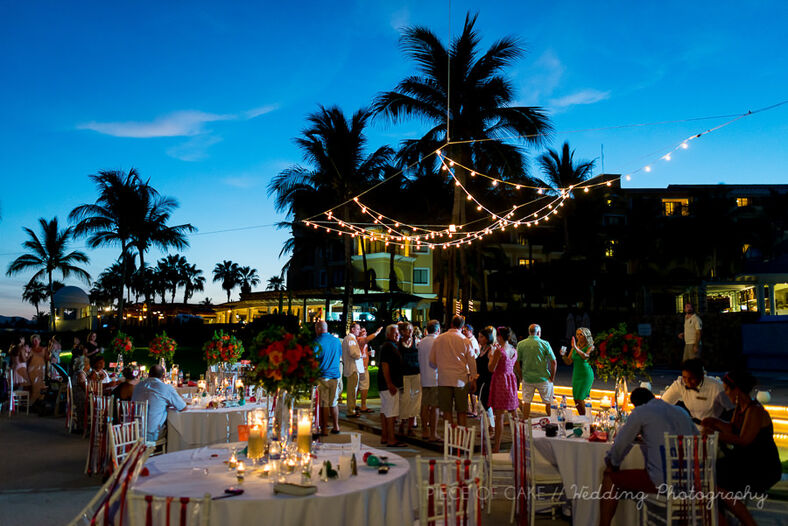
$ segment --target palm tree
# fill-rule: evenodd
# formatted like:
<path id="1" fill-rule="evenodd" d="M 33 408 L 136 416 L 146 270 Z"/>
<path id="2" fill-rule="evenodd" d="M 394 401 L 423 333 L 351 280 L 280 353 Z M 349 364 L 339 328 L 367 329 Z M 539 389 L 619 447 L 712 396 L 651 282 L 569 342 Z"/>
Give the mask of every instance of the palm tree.
<path id="1" fill-rule="evenodd" d="M 370 118 L 369 110 L 361 109 L 354 113 L 349 120 L 337 106 L 328 108 L 320 106 L 319 110 L 308 117 L 309 126 L 295 141 L 301 150 L 308 167 L 297 165 L 280 172 L 271 182 L 268 189 L 268 195 L 275 195 L 275 206 L 277 211 L 286 213 L 292 219 L 293 237 L 303 234 L 296 226 L 300 221 L 329 206 L 343 203 L 365 188 L 374 180 L 378 180 L 393 158 L 393 151 L 389 146 L 384 146 L 365 156 L 366 138 L 364 131 Z M 343 318 L 346 324 L 350 322 L 352 310 L 352 294 L 354 285 L 352 259 L 353 253 L 353 238 L 344 235 L 345 270 L 344 275 Z M 351 219 L 351 209 L 343 206 L 341 219 L 346 222 Z"/>
<path id="2" fill-rule="evenodd" d="M 201 305 L 210 306 L 212 306 L 213 305 L 212 300 L 213 299 L 209 297 L 205 297 L 202 302 L 200 302 Z"/>
<path id="3" fill-rule="evenodd" d="M 522 145 L 536 145 L 542 143 L 551 129 L 548 117 L 540 107 L 512 106 L 516 98 L 513 83 L 501 73 L 524 53 L 516 38 L 504 36 L 483 53 L 479 48 L 481 39 L 475 28 L 477 16 L 467 15 L 462 32 L 446 47 L 429 28 L 418 26 L 406 28 L 401 38 L 403 49 L 417 64 L 419 74 L 406 77 L 394 89 L 377 96 L 373 107 L 376 112 L 397 121 L 412 116 L 434 125 L 421 139 L 405 141 L 399 157 L 406 163 L 421 159 L 451 141 L 461 142 L 445 147 L 446 153 L 461 164 L 504 179 L 523 178 L 527 165 L 522 147 L 503 140 L 507 135 L 518 138 Z M 452 224 L 466 223 L 466 201 L 464 192 L 457 186 L 453 188 Z M 454 248 L 449 255 L 447 312 L 453 312 L 456 257 Z M 482 191 L 475 180 L 469 185 L 466 170 L 459 169 L 454 173 L 460 183 L 473 191 Z M 461 274 L 465 276 L 465 253 L 460 249 Z M 463 286 L 463 309 L 467 311 L 468 299 L 467 289 Z"/>
<path id="4" fill-rule="evenodd" d="M 560 154 L 555 150 L 549 149 L 537 159 L 542 171 L 551 187 L 557 192 L 577 186 L 590 177 L 595 163 L 594 161 L 579 160 L 575 164 L 574 157 L 575 150 L 571 150 L 568 142 L 564 142 Z M 568 209 L 563 215 L 564 237 L 564 251 L 567 256 L 570 252 L 570 241 L 568 221 L 569 214 Z M 570 198 L 573 192 L 569 191 Z"/>
<path id="5" fill-rule="evenodd" d="M 39 304 L 43 302 L 48 296 L 48 289 L 44 284 L 36 279 L 29 282 L 23 287 L 22 299 L 32 304 L 36 310 L 36 319 L 40 318 Z"/>
<path id="6" fill-rule="evenodd" d="M 143 194 L 144 200 L 131 229 L 131 243 L 137 251 L 140 259 L 140 269 L 145 267 L 144 256 L 148 249 L 154 246 L 164 250 L 171 248 L 182 250 L 189 246 L 186 235 L 197 230 L 190 223 L 173 226 L 168 226 L 172 213 L 178 206 L 178 202 L 173 198 L 159 195 L 156 191 Z M 146 294 L 146 303 L 150 299 Z"/>
<path id="7" fill-rule="evenodd" d="M 229 303 L 232 290 L 240 284 L 240 268 L 238 264 L 227 260 L 225 260 L 221 263 L 217 263 L 213 270 L 213 282 L 221 282 L 221 286 L 227 293 L 227 300 Z"/>
<path id="8" fill-rule="evenodd" d="M 172 295 L 171 303 L 174 303 L 177 288 L 181 285 L 184 279 L 185 268 L 188 264 L 187 260 L 183 256 L 175 255 L 169 255 L 158 261 L 157 267 L 167 285 L 167 289 L 171 291 Z"/>
<path id="9" fill-rule="evenodd" d="M 271 290 L 279 292 L 279 314 L 282 314 L 283 304 L 284 279 L 280 276 L 274 276 L 268 279 L 267 284 L 266 290 Z"/>
<path id="10" fill-rule="evenodd" d="M 84 204 L 77 207 L 69 214 L 69 220 L 77 222 L 74 231 L 75 236 L 87 237 L 88 246 L 92 248 L 115 246 L 120 246 L 121 252 L 118 259 L 121 263 L 120 271 L 121 283 L 125 284 L 131 272 L 127 264 L 132 260 L 131 245 L 133 226 L 137 219 L 137 213 L 155 190 L 140 179 L 137 171 L 133 168 L 126 173 L 122 171 L 100 171 L 90 177 L 97 186 L 99 195 L 94 204 Z M 118 325 L 122 327 L 124 303 L 123 285 L 118 293 Z"/>
<path id="11" fill-rule="evenodd" d="M 239 283 L 242 294 L 251 292 L 253 286 L 258 285 L 261 281 L 256 269 L 247 266 L 239 268 Z"/>
<path id="12" fill-rule="evenodd" d="M 200 292 L 204 290 L 205 278 L 203 275 L 203 271 L 197 268 L 195 264 L 188 264 L 184 266 L 182 276 L 182 283 L 184 287 L 184 304 L 188 303 L 188 300 L 192 297 L 195 292 Z"/>
<path id="13" fill-rule="evenodd" d="M 76 264 L 85 264 L 89 262 L 88 256 L 80 251 L 68 251 L 68 245 L 74 230 L 70 227 L 60 230 L 57 216 L 49 221 L 43 218 L 39 219 L 41 238 L 32 230 L 28 228 L 22 229 L 28 234 L 29 238 L 22 246 L 30 251 L 20 256 L 9 265 L 7 272 L 8 277 L 29 269 L 36 270 L 30 281 L 36 280 L 47 275 L 50 304 L 50 329 L 55 330 L 54 305 L 54 286 L 53 276 L 54 272 L 60 272 L 65 280 L 72 274 L 89 283 L 91 275 Z"/>

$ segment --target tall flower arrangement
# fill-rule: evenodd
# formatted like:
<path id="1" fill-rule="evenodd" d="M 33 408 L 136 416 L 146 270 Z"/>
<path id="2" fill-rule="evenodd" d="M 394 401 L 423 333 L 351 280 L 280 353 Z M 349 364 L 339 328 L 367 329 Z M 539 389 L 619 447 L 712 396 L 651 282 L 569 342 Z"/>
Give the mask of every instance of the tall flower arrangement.
<path id="1" fill-rule="evenodd" d="M 254 341 L 254 346 L 252 357 L 255 363 L 253 374 L 255 381 L 262 386 L 269 392 L 274 392 L 278 389 L 282 389 L 294 396 L 308 395 L 311 389 L 315 384 L 319 376 L 320 368 L 317 358 L 316 351 L 313 346 L 313 337 L 307 328 L 302 329 L 294 335 L 281 326 L 272 326 L 258 334 Z"/>
<path id="2" fill-rule="evenodd" d="M 133 339 L 128 335 L 122 332 L 118 332 L 110 342 L 110 351 L 112 355 L 130 355 L 134 349 Z"/>
<path id="3" fill-rule="evenodd" d="M 165 331 L 155 336 L 149 344 L 149 355 L 159 361 L 162 357 L 168 363 L 172 363 L 177 344 L 175 340 L 167 336 Z"/>
<path id="4" fill-rule="evenodd" d="M 225 333 L 224 331 L 215 331 L 213 336 L 209 341 L 204 344 L 203 349 L 208 366 L 220 363 L 226 363 L 233 364 L 240 359 L 244 350 L 242 342 L 233 335 Z"/>
<path id="5" fill-rule="evenodd" d="M 632 381 L 638 376 L 649 376 L 645 369 L 652 364 L 652 357 L 647 348 L 645 341 L 640 336 L 627 332 L 626 324 L 622 323 L 618 327 L 597 335 L 595 341 L 598 352 L 594 363 L 599 376 L 606 381 L 610 378 L 621 379 Z"/>

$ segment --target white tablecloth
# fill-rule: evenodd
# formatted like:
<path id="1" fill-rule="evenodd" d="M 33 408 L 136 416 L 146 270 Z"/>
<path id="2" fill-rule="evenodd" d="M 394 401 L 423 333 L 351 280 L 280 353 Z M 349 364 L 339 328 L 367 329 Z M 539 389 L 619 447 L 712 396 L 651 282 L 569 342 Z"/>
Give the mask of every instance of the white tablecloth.
<path id="1" fill-rule="evenodd" d="M 608 443 L 592 442 L 582 438 L 546 438 L 543 431 L 534 429 L 534 444 L 536 449 L 547 461 L 556 466 L 563 480 L 566 496 L 572 503 L 573 525 L 582 525 L 595 526 L 599 519 L 599 496 L 605 465 L 604 457 L 612 444 Z M 626 526 L 638 523 L 638 511 L 634 502 L 621 500 L 612 524 Z M 645 465 L 643 456 L 639 447 L 633 447 L 622 464 L 621 469 L 643 469 Z"/>
<path id="2" fill-rule="evenodd" d="M 170 410 L 168 414 L 167 423 L 168 429 L 167 442 L 168 452 L 172 452 L 225 442 L 234 442 L 238 440 L 237 426 L 246 423 L 246 412 L 266 406 L 257 404 L 248 404 L 237 407 L 213 409 L 194 409 L 190 408 L 181 412 Z"/>
<path id="3" fill-rule="evenodd" d="M 180 387 L 176 387 L 176 390 L 183 398 L 192 397 L 197 394 L 198 390 L 198 386 L 191 386 L 185 385 Z"/>
<path id="4" fill-rule="evenodd" d="M 386 475 L 379 475 L 376 468 L 369 468 L 359 461 L 358 474 L 347 479 L 321 482 L 315 474 L 312 482 L 319 488 L 316 494 L 304 497 L 274 495 L 272 481 L 260 478 L 249 469 L 242 486 L 244 495 L 212 501 L 209 525 L 301 525 L 344 526 L 356 524 L 373 524 L 377 526 L 400 526 L 413 524 L 413 512 L 415 503 L 409 464 L 406 460 L 388 451 L 381 451 L 362 446 L 362 452 L 371 451 L 375 454 L 388 456 L 389 461 L 395 464 Z M 151 475 L 140 478 L 132 488 L 134 493 L 158 496 L 201 498 L 207 493 L 216 496 L 224 494 L 226 487 L 238 486 L 234 473 L 228 470 L 224 462 L 229 456 L 228 447 L 216 446 L 170 453 L 149 459 L 146 465 Z M 337 460 L 340 450 L 319 450 L 317 465 L 320 459 Z M 144 517 L 144 510 L 135 508 L 135 516 Z M 145 506 L 141 502 L 129 505 Z"/>

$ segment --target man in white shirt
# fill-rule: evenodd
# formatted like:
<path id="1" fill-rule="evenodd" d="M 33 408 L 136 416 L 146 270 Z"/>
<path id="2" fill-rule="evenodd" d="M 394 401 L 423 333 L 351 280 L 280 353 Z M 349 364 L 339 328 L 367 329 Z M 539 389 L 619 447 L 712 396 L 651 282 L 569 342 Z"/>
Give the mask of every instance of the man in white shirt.
<path id="1" fill-rule="evenodd" d="M 695 423 L 699 424 L 705 418 L 710 417 L 719 418 L 725 411 L 732 410 L 734 406 L 729 397 L 725 394 L 722 382 L 717 378 L 706 376 L 702 363 L 700 359 L 692 359 L 682 362 L 682 375 L 670 385 L 662 396 L 662 400 L 670 404 L 679 405 L 687 410 Z"/>
<path id="2" fill-rule="evenodd" d="M 472 354 L 470 341 L 460 332 L 465 323 L 464 316 L 454 316 L 451 323 L 451 328 L 435 340 L 430 351 L 429 364 L 438 370 L 438 386 L 439 406 L 449 424 L 454 424 L 453 411 L 456 410 L 458 424 L 464 427 L 467 423 L 468 401 L 468 393 L 475 390 L 476 364 Z"/>
<path id="3" fill-rule="evenodd" d="M 695 358 L 700 358 L 700 348 L 702 333 L 702 321 L 695 312 L 692 303 L 687 303 L 684 307 L 685 316 L 684 323 L 684 331 L 679 334 L 679 338 L 685 341 L 684 351 L 682 361 L 684 361 Z"/>
<path id="4" fill-rule="evenodd" d="M 436 320 L 430 320 L 426 326 L 426 336 L 417 344 L 422 391 L 421 408 L 422 436 L 423 440 L 440 441 L 437 428 L 439 416 L 438 389 L 438 376 L 437 369 L 429 364 L 429 358 L 432 347 L 440 332 L 440 323 Z"/>
<path id="5" fill-rule="evenodd" d="M 478 357 L 480 353 L 480 345 L 473 332 L 473 328 L 470 324 L 466 324 L 461 331 L 464 336 L 470 341 L 471 347 L 472 352 L 474 359 Z"/>
<path id="6" fill-rule="evenodd" d="M 359 418 L 359 413 L 356 407 L 356 400 L 358 391 L 360 375 L 363 374 L 364 366 L 360 348 L 357 339 L 360 333 L 360 324 L 353 322 L 347 335 L 343 340 L 342 346 L 343 376 L 348 379 L 346 383 L 347 387 L 346 396 L 347 416 L 350 418 Z"/>
<path id="7" fill-rule="evenodd" d="M 148 401 L 147 418 L 147 433 L 145 439 L 149 442 L 154 442 L 160 438 L 166 428 L 167 412 L 168 408 L 173 408 L 178 411 L 186 410 L 186 403 L 172 385 L 166 384 L 160 379 L 164 377 L 164 369 L 159 365 L 155 365 L 150 368 L 149 377 L 139 382 L 134 389 L 132 396 L 132 401 Z"/>

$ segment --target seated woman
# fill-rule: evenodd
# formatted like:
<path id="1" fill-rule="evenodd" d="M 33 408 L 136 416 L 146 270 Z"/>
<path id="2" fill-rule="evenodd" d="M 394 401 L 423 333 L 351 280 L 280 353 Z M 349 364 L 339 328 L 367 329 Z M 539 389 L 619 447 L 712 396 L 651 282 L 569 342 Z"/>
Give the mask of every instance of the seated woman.
<path id="1" fill-rule="evenodd" d="M 117 400 L 122 401 L 129 401 L 131 400 L 134 388 L 137 382 L 132 366 L 127 366 L 122 370 L 123 382 L 117 385 L 112 392 L 112 396 Z"/>
<path id="2" fill-rule="evenodd" d="M 90 371 L 88 375 L 88 379 L 91 384 L 100 382 L 103 386 L 102 391 L 106 394 L 108 390 L 113 387 L 116 383 L 111 380 L 106 370 L 104 371 L 105 361 L 102 355 L 95 355 L 90 358 Z"/>
<path id="3" fill-rule="evenodd" d="M 726 394 L 735 405 L 732 422 L 728 423 L 716 418 L 710 417 L 703 419 L 702 424 L 705 433 L 719 432 L 719 441 L 724 455 L 717 461 L 717 478 L 719 493 L 724 495 L 730 492 L 764 493 L 781 479 L 782 469 L 778 450 L 773 438 L 773 425 L 769 414 L 758 402 L 753 400 L 750 395 L 757 382 L 749 372 L 738 370 L 728 373 L 723 379 L 723 386 Z M 743 501 L 723 498 L 723 502 L 743 525 L 756 525 Z M 726 524 L 725 518 L 720 514 L 720 524 Z"/>

